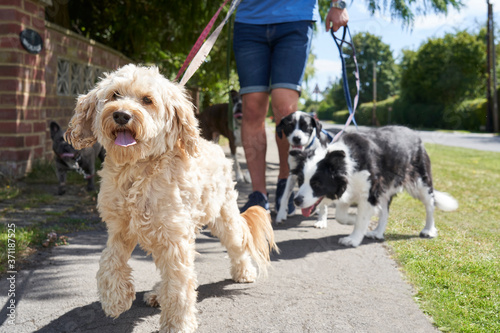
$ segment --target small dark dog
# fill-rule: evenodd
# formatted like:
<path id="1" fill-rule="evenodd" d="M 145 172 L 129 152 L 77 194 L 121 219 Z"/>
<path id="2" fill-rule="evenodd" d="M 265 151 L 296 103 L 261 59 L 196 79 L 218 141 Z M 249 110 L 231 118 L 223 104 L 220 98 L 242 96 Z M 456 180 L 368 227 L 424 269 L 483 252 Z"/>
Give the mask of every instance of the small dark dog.
<path id="1" fill-rule="evenodd" d="M 242 106 L 241 97 L 237 91 L 231 90 L 231 95 L 233 107 L 233 119 L 229 119 L 228 110 L 228 103 L 218 104 L 213 105 L 205 109 L 202 113 L 197 115 L 200 124 L 201 134 L 204 139 L 211 141 L 218 142 L 220 134 L 229 139 L 229 145 L 232 157 L 234 161 L 234 168 L 237 182 L 249 182 L 249 175 L 244 176 L 242 172 L 236 156 L 236 151 L 237 147 L 242 147 L 241 138 Z M 233 122 L 233 130 L 230 129 L 229 122 Z"/>
<path id="2" fill-rule="evenodd" d="M 56 168 L 56 172 L 59 183 L 58 192 L 59 195 L 63 195 L 66 191 L 66 175 L 68 171 L 73 170 L 83 175 L 87 182 L 87 191 L 91 191 L 95 190 L 94 178 L 95 172 L 95 163 L 97 156 L 103 163 L 105 155 L 105 149 L 98 143 L 94 144 L 94 146 L 90 148 L 86 148 L 82 150 L 76 150 L 68 143 L 64 139 L 64 132 L 56 122 L 52 121 L 50 124 L 50 132 L 53 143 L 52 147 L 55 155 Z"/>

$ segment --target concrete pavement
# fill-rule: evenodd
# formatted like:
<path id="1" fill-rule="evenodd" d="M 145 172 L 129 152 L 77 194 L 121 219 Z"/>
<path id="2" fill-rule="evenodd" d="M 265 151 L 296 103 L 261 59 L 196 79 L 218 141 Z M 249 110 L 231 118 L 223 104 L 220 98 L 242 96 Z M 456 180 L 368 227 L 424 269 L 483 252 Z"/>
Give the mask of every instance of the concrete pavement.
<path id="1" fill-rule="evenodd" d="M 352 232 L 352 226 L 342 226 L 334 221 L 334 209 L 331 209 L 328 229 L 314 229 L 315 217 L 307 218 L 297 215 L 289 218 L 284 226 L 274 227 L 276 240 L 282 254 L 272 256 L 272 267 L 267 278 L 261 278 L 254 284 L 237 284 L 230 279 L 229 260 L 219 241 L 203 231 L 197 240 L 196 271 L 198 275 L 198 310 L 199 332 L 282 332 L 286 333 L 301 332 L 438 332 L 414 302 L 412 288 L 405 282 L 396 264 L 389 256 L 383 243 L 366 240 L 356 249 L 339 246 L 338 239 Z M 16 325 L 11 327 L 7 322 L 9 281 L 4 277 L 0 282 L 0 332 L 121 332 L 156 332 L 159 328 L 159 309 L 147 307 L 142 301 L 143 294 L 150 290 L 159 277 L 150 257 L 139 249 L 135 250 L 130 261 L 136 286 L 137 298 L 131 309 L 114 320 L 105 317 L 98 300 L 95 277 L 101 252 L 106 242 L 105 230 L 70 234 L 69 246 L 62 246 L 36 254 L 32 263 L 15 275 Z M 268 129 L 267 178 L 273 208 L 274 193 L 278 170 L 277 152 L 272 129 Z M 241 207 L 251 190 L 248 184 L 238 185 Z M 416 229 L 414 235 L 401 235 L 409 240 L 420 232 Z"/>

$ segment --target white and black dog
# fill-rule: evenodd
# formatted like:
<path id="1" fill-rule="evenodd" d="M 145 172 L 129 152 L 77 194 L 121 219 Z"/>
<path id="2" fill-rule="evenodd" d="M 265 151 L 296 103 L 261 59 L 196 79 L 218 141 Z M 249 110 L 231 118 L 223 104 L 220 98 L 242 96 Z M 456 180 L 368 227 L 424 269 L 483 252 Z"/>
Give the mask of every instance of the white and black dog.
<path id="1" fill-rule="evenodd" d="M 430 159 L 418 134 L 405 127 L 397 126 L 389 126 L 362 132 L 344 133 L 337 142 L 330 144 L 327 148 L 310 152 L 292 152 L 298 163 L 293 172 L 298 178 L 300 187 L 294 201 L 295 205 L 302 209 L 303 215 L 308 216 L 320 204 L 336 202 L 336 220 L 343 224 L 354 224 L 354 230 L 350 235 L 339 240 L 342 245 L 357 247 L 362 241 L 365 235 L 370 238 L 383 239 L 388 217 L 390 203 L 393 197 L 404 189 L 412 196 L 424 203 L 426 211 L 426 224 L 419 236 L 432 239 L 438 235 L 433 216 L 435 206 L 444 211 L 451 211 L 458 208 L 458 202 L 448 194 L 434 190 L 432 180 Z M 377 212 L 379 216 L 378 226 L 374 230 L 367 233 L 370 220 Z M 357 204 L 357 214 L 348 214 L 348 207 L 353 204 Z"/>
<path id="2" fill-rule="evenodd" d="M 331 142 L 333 138 L 331 134 L 322 129 L 321 123 L 309 114 L 301 111 L 296 111 L 281 120 L 276 129 L 276 133 L 280 139 L 285 135 L 290 145 L 289 152 L 298 151 L 313 151 L 320 147 L 324 148 Z M 276 223 L 281 224 L 287 218 L 288 202 L 297 180 L 297 176 L 290 172 L 284 192 L 277 210 Z M 288 162 L 290 171 L 298 166 L 294 154 L 289 153 Z"/>

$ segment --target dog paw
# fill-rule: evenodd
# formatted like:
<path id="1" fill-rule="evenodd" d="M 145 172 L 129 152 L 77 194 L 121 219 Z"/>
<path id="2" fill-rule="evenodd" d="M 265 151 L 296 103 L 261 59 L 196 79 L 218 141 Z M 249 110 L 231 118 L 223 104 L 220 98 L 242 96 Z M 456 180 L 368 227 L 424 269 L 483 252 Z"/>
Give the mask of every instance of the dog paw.
<path id="1" fill-rule="evenodd" d="M 433 228 L 429 230 L 428 229 L 424 229 L 421 231 L 419 236 L 422 238 L 433 238 L 437 237 L 438 233 L 437 229 L 435 228 Z"/>
<path id="2" fill-rule="evenodd" d="M 158 295 L 157 295 L 156 291 L 153 290 L 144 294 L 144 298 L 143 299 L 145 303 L 149 306 L 154 307 L 159 307 Z"/>
<path id="3" fill-rule="evenodd" d="M 240 184 L 242 183 L 246 183 L 245 177 L 240 173 L 236 175 L 236 182 Z"/>
<path id="4" fill-rule="evenodd" d="M 102 307 L 106 315 L 110 317 L 117 318 L 122 313 L 128 310 L 132 305 L 132 303 L 135 299 L 135 288 L 132 282 L 126 280 L 121 283 L 116 283 L 116 281 L 109 283 L 104 278 L 100 277 L 98 272 L 98 288 Z M 110 286 L 117 286 L 114 288 L 110 288 Z"/>
<path id="5" fill-rule="evenodd" d="M 383 234 L 379 235 L 377 232 L 373 231 L 368 231 L 370 232 L 367 232 L 365 236 L 372 239 L 380 240 L 384 240 L 384 236 Z"/>
<path id="6" fill-rule="evenodd" d="M 287 218 L 287 214 L 285 210 L 281 209 L 280 210 L 279 212 L 278 212 L 275 220 L 277 224 L 283 224 L 283 223 Z"/>
<path id="7" fill-rule="evenodd" d="M 339 224 L 346 225 L 354 225 L 356 221 L 356 219 L 355 217 L 339 218 L 337 216 L 336 220 Z"/>
<path id="8" fill-rule="evenodd" d="M 257 276 L 257 272 L 255 267 L 254 266 L 250 264 L 251 265 L 246 265 L 245 267 L 241 267 L 232 270 L 232 277 L 235 282 L 240 283 L 251 283 L 255 281 Z"/>
<path id="9" fill-rule="evenodd" d="M 250 174 L 248 170 L 246 170 L 244 177 L 244 181 L 247 183 L 251 183 L 251 178 Z"/>
<path id="10" fill-rule="evenodd" d="M 66 188 L 63 184 L 63 186 L 59 186 L 58 189 L 58 195 L 64 195 L 66 192 Z"/>
<path id="11" fill-rule="evenodd" d="M 113 318 L 117 318 L 120 314 L 128 310 L 132 305 L 132 303 L 135 299 L 135 291 L 131 290 L 133 291 L 125 292 L 121 295 L 112 294 L 104 296 L 105 292 L 101 294 L 101 301 L 102 307 L 106 315 Z"/>
<path id="12" fill-rule="evenodd" d="M 314 227 L 319 229 L 323 229 L 327 227 L 327 221 L 325 220 L 318 220 L 314 225 Z"/>
<path id="13" fill-rule="evenodd" d="M 349 236 L 341 238 L 340 237 L 339 242 L 340 244 L 345 246 L 358 247 L 360 244 L 362 240 L 357 240 Z"/>
<path id="14" fill-rule="evenodd" d="M 176 321 L 172 318 L 164 318 L 167 316 L 162 313 L 160 319 L 161 329 L 157 332 L 162 333 L 180 333 L 178 332 L 187 333 L 193 333 L 198 329 L 198 324 L 194 313 L 188 315 L 184 315 L 181 321 Z"/>

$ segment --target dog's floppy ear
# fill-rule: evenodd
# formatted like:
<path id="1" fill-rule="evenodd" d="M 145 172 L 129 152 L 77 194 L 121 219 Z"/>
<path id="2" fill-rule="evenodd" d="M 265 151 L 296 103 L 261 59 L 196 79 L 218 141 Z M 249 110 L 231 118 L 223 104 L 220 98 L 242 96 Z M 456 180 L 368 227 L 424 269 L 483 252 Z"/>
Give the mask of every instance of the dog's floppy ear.
<path id="1" fill-rule="evenodd" d="M 346 155 L 345 151 L 341 150 L 336 150 L 329 152 L 325 157 L 325 159 L 330 166 L 334 166 L 338 164 L 339 162 L 339 160 L 343 160 L 346 156 Z"/>
<path id="2" fill-rule="evenodd" d="M 331 192 L 326 196 L 334 200 L 339 198 L 343 195 L 347 188 L 347 183 L 348 183 L 346 175 L 345 162 L 346 153 L 342 150 L 337 150 L 330 152 L 325 156 L 325 160 L 330 170 L 330 174 L 334 181 L 334 187 L 332 187 Z"/>
<path id="3" fill-rule="evenodd" d="M 179 138 L 181 143 L 181 147 L 190 155 L 194 157 L 199 154 L 199 145 L 200 133 L 198 125 L 198 121 L 194 113 L 194 107 L 187 97 L 185 92 L 179 85 L 179 94 L 175 96 L 173 101 L 172 101 L 179 132 Z"/>
<path id="4" fill-rule="evenodd" d="M 315 118 L 311 116 L 312 123 L 313 125 L 316 129 L 316 134 L 319 139 L 322 129 L 322 124 L 317 120 Z"/>
<path id="5" fill-rule="evenodd" d="M 64 136 L 65 140 L 72 145 L 75 149 L 80 150 L 84 148 L 91 147 L 97 140 L 94 134 L 94 124 L 93 124 L 96 113 L 96 109 L 98 101 L 97 94 L 99 88 L 97 87 L 85 95 L 80 95 L 77 100 L 74 114 L 69 123 L 68 128 Z"/>
<path id="6" fill-rule="evenodd" d="M 332 173 L 334 173 L 341 169 L 344 169 L 345 163 L 344 159 L 346 155 L 344 150 L 335 150 L 330 152 L 326 155 L 324 160 L 327 164 Z"/>
<path id="7" fill-rule="evenodd" d="M 53 121 L 52 121 L 49 126 L 50 130 L 51 138 L 53 140 L 55 136 L 55 135 L 60 129 L 60 127 L 57 122 Z"/>
<path id="8" fill-rule="evenodd" d="M 286 125 L 287 121 L 288 121 L 286 117 L 284 117 L 276 127 L 276 133 L 280 139 L 283 137 L 283 133 L 282 133 Z"/>

